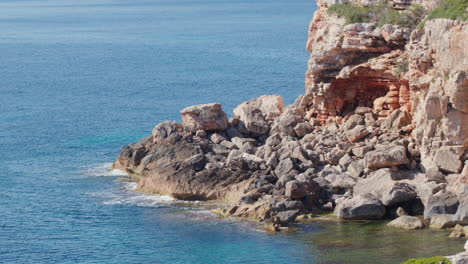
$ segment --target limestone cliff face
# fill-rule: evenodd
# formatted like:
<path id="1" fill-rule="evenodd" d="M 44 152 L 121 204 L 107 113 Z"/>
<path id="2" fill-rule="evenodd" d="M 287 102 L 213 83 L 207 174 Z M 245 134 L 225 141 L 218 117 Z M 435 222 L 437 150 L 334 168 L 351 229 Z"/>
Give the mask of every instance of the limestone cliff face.
<path id="1" fill-rule="evenodd" d="M 438 19 L 436 20 L 428 21 L 423 29 L 414 31 L 406 50 L 409 61 L 409 71 L 405 76 L 409 81 L 415 128 L 413 135 L 419 144 L 424 167 L 430 167 L 433 163 L 448 173 L 459 173 L 462 168 L 461 158 L 464 152 L 468 147 L 468 47 L 468 23 L 459 21 Z M 448 159 L 449 164 L 445 163 Z"/>
<path id="2" fill-rule="evenodd" d="M 344 19 L 335 16 L 326 11 L 334 3 L 355 2 L 365 5 L 371 5 L 379 1 L 347 1 L 317 0 L 319 7 L 310 25 L 307 50 L 311 52 L 308 70 L 306 74 L 306 90 L 301 105 L 307 113 L 306 117 L 314 122 L 329 123 L 341 120 L 360 106 L 371 107 L 380 118 L 384 118 L 397 109 L 405 111 L 412 117 L 414 130 L 412 134 L 420 148 L 423 166 L 427 168 L 436 165 L 447 172 L 460 173 L 462 165 L 461 158 L 467 147 L 468 137 L 467 107 L 468 99 L 467 77 L 468 63 L 467 51 L 468 27 L 466 22 L 441 19 L 428 21 L 423 29 L 413 31 L 394 25 L 385 25 L 379 28 L 373 23 L 360 23 L 345 25 Z M 403 10 L 413 3 L 423 4 L 429 10 L 435 6 L 436 1 L 389 1 L 391 5 Z M 448 167 L 437 162 L 443 159 L 454 160 L 453 164 Z"/>

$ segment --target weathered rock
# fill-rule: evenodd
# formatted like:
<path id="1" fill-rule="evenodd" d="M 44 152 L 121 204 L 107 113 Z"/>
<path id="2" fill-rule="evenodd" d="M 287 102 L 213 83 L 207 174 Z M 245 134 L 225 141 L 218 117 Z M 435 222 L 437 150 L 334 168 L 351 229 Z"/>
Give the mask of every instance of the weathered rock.
<path id="1" fill-rule="evenodd" d="M 165 121 L 155 126 L 152 131 L 152 134 L 154 142 L 157 142 L 168 137 L 172 134 L 177 132 L 181 132 L 183 130 L 183 126 L 180 124 L 176 122 L 170 121 Z"/>
<path id="2" fill-rule="evenodd" d="M 413 134 L 420 148 L 422 164 L 426 167 L 431 167 L 436 161 L 440 168 L 449 172 L 459 171 L 460 167 L 456 153 L 446 149 L 437 154 L 442 146 L 468 146 L 468 113 L 466 109 L 466 96 L 468 84 L 466 62 L 460 59 L 468 57 L 468 50 L 464 49 L 468 35 L 468 23 L 461 21 L 442 19 L 434 19 L 426 22 L 423 30 L 415 31 L 411 36 L 411 40 L 407 48 L 409 56 L 409 70 L 406 76 L 410 79 L 411 98 L 414 103 L 412 110 L 415 128 Z"/>
<path id="3" fill-rule="evenodd" d="M 430 223 L 430 228 L 435 229 L 440 229 L 451 228 L 455 226 L 456 225 L 456 221 L 454 219 L 453 215 L 447 214 L 433 214 Z"/>
<path id="4" fill-rule="evenodd" d="M 357 182 L 356 178 L 355 178 L 350 175 L 346 173 L 342 173 L 344 174 L 330 174 L 325 177 L 325 178 L 329 183 L 330 181 L 330 186 L 332 189 L 334 193 L 343 193 L 347 190 L 352 190 L 354 186 L 355 186 Z"/>
<path id="5" fill-rule="evenodd" d="M 275 216 L 278 218 L 276 218 L 279 224 L 283 225 L 287 225 L 289 223 L 294 222 L 296 218 L 299 214 L 299 210 L 289 210 L 287 211 L 280 212 Z"/>
<path id="6" fill-rule="evenodd" d="M 366 155 L 365 154 L 372 150 L 372 147 L 370 146 L 362 146 L 364 147 L 360 147 L 354 148 L 352 149 L 352 153 L 356 156 L 360 158 L 362 158 Z"/>
<path id="7" fill-rule="evenodd" d="M 347 168 L 347 173 L 348 171 L 351 175 L 352 176 L 356 178 L 361 176 L 365 168 L 363 165 L 358 162 L 354 161 L 352 162 L 351 162 Z"/>
<path id="8" fill-rule="evenodd" d="M 304 122 L 297 124 L 294 128 L 294 130 L 295 132 L 298 137 L 302 137 L 307 134 L 311 132 L 313 128 L 312 127 L 309 123 L 310 122 Z"/>
<path id="9" fill-rule="evenodd" d="M 403 215 L 392 221 L 387 225 L 389 226 L 396 227 L 406 229 L 420 229 L 424 228 L 424 225 L 422 221 L 418 218 L 413 216 Z"/>
<path id="10" fill-rule="evenodd" d="M 448 172 L 457 173 L 461 171 L 462 167 L 462 163 L 460 159 L 461 155 L 463 154 L 464 148 L 463 146 L 444 146 L 438 149 L 434 159 L 435 164 L 440 168 L 438 169 Z"/>
<path id="11" fill-rule="evenodd" d="M 277 166 L 275 170 L 275 174 L 279 177 L 285 175 L 291 171 L 297 168 L 296 164 L 294 163 L 292 159 L 288 158 L 287 159 L 281 160 Z"/>
<path id="12" fill-rule="evenodd" d="M 218 144 L 225 140 L 226 140 L 226 138 L 220 134 L 219 133 L 215 133 L 210 136 L 210 139 L 213 143 Z"/>
<path id="13" fill-rule="evenodd" d="M 424 219 L 430 219 L 435 214 L 455 214 L 459 205 L 457 197 L 452 193 L 445 191 L 441 191 L 433 195 L 429 195 L 429 198 L 425 202 Z"/>
<path id="14" fill-rule="evenodd" d="M 296 181 L 297 180 L 293 180 L 286 183 L 285 188 L 285 194 L 288 198 L 295 199 L 295 200 L 304 198 L 307 194 L 309 190 L 307 189 L 309 188 L 308 183 Z"/>
<path id="15" fill-rule="evenodd" d="M 408 164 L 409 162 L 406 153 L 406 148 L 403 146 L 391 146 L 385 147 L 380 149 L 369 152 L 365 155 L 367 167 L 370 168 L 379 168 L 395 166 L 399 165 Z"/>
<path id="16" fill-rule="evenodd" d="M 445 176 L 438 170 L 440 169 L 435 168 L 431 168 L 426 171 L 426 175 L 428 182 L 433 181 L 437 183 L 445 183 L 446 181 Z"/>
<path id="17" fill-rule="evenodd" d="M 386 211 L 384 205 L 374 196 L 370 194 L 362 194 L 354 197 L 350 199 L 345 200 L 336 207 L 334 211 L 338 218 L 347 219 L 380 219 L 384 216 Z"/>
<path id="18" fill-rule="evenodd" d="M 382 169 L 375 172 L 365 179 L 360 181 L 355 185 L 354 190 L 354 195 L 365 194 L 372 194 L 376 197 L 380 199 L 383 204 L 387 206 L 390 206 L 405 202 L 410 201 L 416 198 L 417 194 L 416 195 L 415 187 L 407 183 L 393 180 L 391 171 L 387 169 Z"/>
<path id="19" fill-rule="evenodd" d="M 400 109 L 397 109 L 390 114 L 385 121 L 384 125 L 386 129 L 400 129 L 406 126 L 411 124 L 411 117 L 409 113 Z"/>
<path id="20" fill-rule="evenodd" d="M 401 217 L 401 216 L 405 216 L 409 214 L 401 207 L 398 207 L 396 211 L 396 214 Z"/>
<path id="21" fill-rule="evenodd" d="M 220 104 L 216 103 L 212 103 L 210 104 L 206 104 L 191 106 L 181 110 L 182 119 L 185 128 L 192 132 L 196 132 L 198 130 L 210 131 L 217 130 L 226 130 L 228 127 L 228 121 L 227 116 L 223 110 Z"/>
<path id="22" fill-rule="evenodd" d="M 462 225 L 457 224 L 452 232 L 449 236 L 451 238 L 460 238 L 465 236 L 464 230 Z"/>
<path id="23" fill-rule="evenodd" d="M 219 143 L 227 148 L 232 150 L 233 149 L 238 149 L 237 145 L 236 145 L 233 143 L 229 141 L 225 140 L 224 140 L 221 142 Z"/>
<path id="24" fill-rule="evenodd" d="M 268 132 L 270 128 L 271 121 L 280 116 L 283 111 L 285 107 L 284 101 L 281 96 L 277 95 L 265 95 L 260 97 L 243 103 L 238 106 L 234 109 L 234 113 L 243 123 L 249 132 L 257 134 L 264 134 Z"/>
<path id="25" fill-rule="evenodd" d="M 364 118 L 362 115 L 358 114 L 354 114 L 349 118 L 343 126 L 343 128 L 345 131 L 350 130 L 356 127 L 356 126 L 363 125 L 364 123 Z"/>
<path id="26" fill-rule="evenodd" d="M 244 144 L 249 143 L 255 144 L 256 142 L 256 140 L 251 138 L 245 138 L 235 137 L 231 139 L 232 143 L 234 143 L 240 150 Z"/>
<path id="27" fill-rule="evenodd" d="M 454 218 L 456 221 L 465 225 L 468 225 L 468 197 L 465 196 L 460 198 L 460 203 L 454 216 Z"/>
<path id="28" fill-rule="evenodd" d="M 350 142 L 356 142 L 369 135 L 371 133 L 363 126 L 357 126 L 350 130 L 346 130 L 345 134 L 347 138 Z"/>

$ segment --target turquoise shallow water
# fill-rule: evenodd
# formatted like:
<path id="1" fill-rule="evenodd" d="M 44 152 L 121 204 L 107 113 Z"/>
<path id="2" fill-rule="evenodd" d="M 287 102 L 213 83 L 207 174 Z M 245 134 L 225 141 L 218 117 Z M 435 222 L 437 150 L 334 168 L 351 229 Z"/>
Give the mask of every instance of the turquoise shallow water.
<path id="1" fill-rule="evenodd" d="M 215 0 L 64 0 L 10 1 L 0 1 L 0 151 L 0 263 L 393 263 L 413 254 L 418 255 L 453 253 L 462 248 L 460 240 L 434 247 L 433 239 L 446 242 L 446 234 L 427 234 L 428 242 L 418 242 L 422 245 L 414 252 L 398 243 L 399 234 L 391 241 L 375 243 L 371 247 L 351 242 L 356 231 L 351 224 L 339 225 L 334 224 L 300 226 L 300 232 L 288 234 L 269 234 L 257 229 L 255 225 L 229 219 L 219 220 L 205 209 L 194 204 L 176 203 L 167 197 L 146 196 L 132 191 L 133 185 L 122 180 L 122 175 L 106 170 L 123 145 L 148 135 L 155 124 L 164 120 L 180 120 L 178 110 L 197 103 L 220 102 L 229 113 L 237 104 L 262 94 L 276 93 L 283 95 L 289 104 L 302 92 L 307 55 L 304 50 L 308 24 L 316 5 L 310 0 L 294 0 L 286 2 L 277 0 L 239 1 Z M 378 262 L 367 262 L 365 254 L 373 254 L 387 248 L 397 251 L 397 255 Z M 371 242 L 376 229 L 359 229 Z M 412 241 L 419 236 L 407 234 L 406 239 Z"/>

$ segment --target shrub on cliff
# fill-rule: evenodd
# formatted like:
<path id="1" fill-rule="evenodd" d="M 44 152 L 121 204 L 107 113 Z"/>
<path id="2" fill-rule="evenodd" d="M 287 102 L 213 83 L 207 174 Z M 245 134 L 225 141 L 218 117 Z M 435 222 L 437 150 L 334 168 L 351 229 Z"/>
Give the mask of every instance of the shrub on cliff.
<path id="1" fill-rule="evenodd" d="M 335 4 L 330 6 L 328 10 L 328 12 L 336 15 L 340 17 L 344 17 L 347 25 L 348 24 L 368 22 L 371 20 L 371 16 L 370 8 L 366 7 L 362 7 L 352 3 L 346 3 L 344 4 Z"/>
<path id="2" fill-rule="evenodd" d="M 468 4 L 468 0 L 443 0 L 440 4 L 440 6 L 429 13 L 429 15 L 419 24 L 418 28 L 422 28 L 427 20 L 435 19 L 438 18 L 442 18 L 454 20 L 458 20 L 467 21 L 468 19 L 468 10 L 467 12 Z"/>
<path id="3" fill-rule="evenodd" d="M 404 27 L 411 28 L 418 24 L 425 15 L 425 9 L 420 5 L 411 5 L 411 7 L 404 11 L 398 11 L 392 8 L 387 3 L 381 2 L 379 4 L 367 7 L 357 5 L 353 3 L 337 4 L 331 5 L 328 10 L 329 13 L 345 18 L 346 24 L 370 22 L 376 22 L 378 27 L 380 27 L 386 24 L 395 24 Z"/>
<path id="4" fill-rule="evenodd" d="M 440 263 L 447 264 L 451 264 L 453 263 L 446 258 L 444 257 L 430 257 L 432 258 L 416 259 L 411 259 L 403 263 L 404 264 L 442 264 Z"/>

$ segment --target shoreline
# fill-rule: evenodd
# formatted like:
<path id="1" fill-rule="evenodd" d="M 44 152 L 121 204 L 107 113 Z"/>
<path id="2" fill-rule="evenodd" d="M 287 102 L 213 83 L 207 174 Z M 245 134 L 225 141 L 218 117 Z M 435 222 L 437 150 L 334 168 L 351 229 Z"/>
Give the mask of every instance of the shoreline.
<path id="1" fill-rule="evenodd" d="M 392 1 L 382 4 L 363 3 L 359 0 L 351 0 L 343 5 L 327 0 L 317 0 L 318 8 L 310 24 L 307 49 L 311 54 L 306 74 L 305 91 L 292 105 L 286 105 L 280 95 L 264 95 L 242 103 L 233 110 L 233 117 L 229 119 L 220 104 L 214 103 L 190 106 L 180 110 L 182 122 L 165 121 L 155 126 L 150 136 L 123 148 L 113 167 L 125 170 L 138 179 L 138 192 L 159 193 L 183 200 L 221 201 L 228 206 L 218 211 L 223 215 L 254 220 L 270 225 L 273 230 L 280 231 L 306 215 L 329 211 L 341 220 L 392 220 L 391 226 L 407 229 L 456 229 L 456 236 L 468 237 L 462 226 L 468 225 L 468 120 L 468 69 L 459 58 L 468 57 L 463 47 L 468 35 L 468 22 L 444 19 L 427 19 L 428 15 L 439 7 L 431 0 L 421 4 Z M 418 19 L 408 25 L 399 23 L 381 24 L 380 17 L 366 17 L 367 21 L 354 21 L 346 15 L 353 10 L 390 13 L 403 19 Z M 416 27 L 416 21 L 423 21 L 422 27 Z"/>

